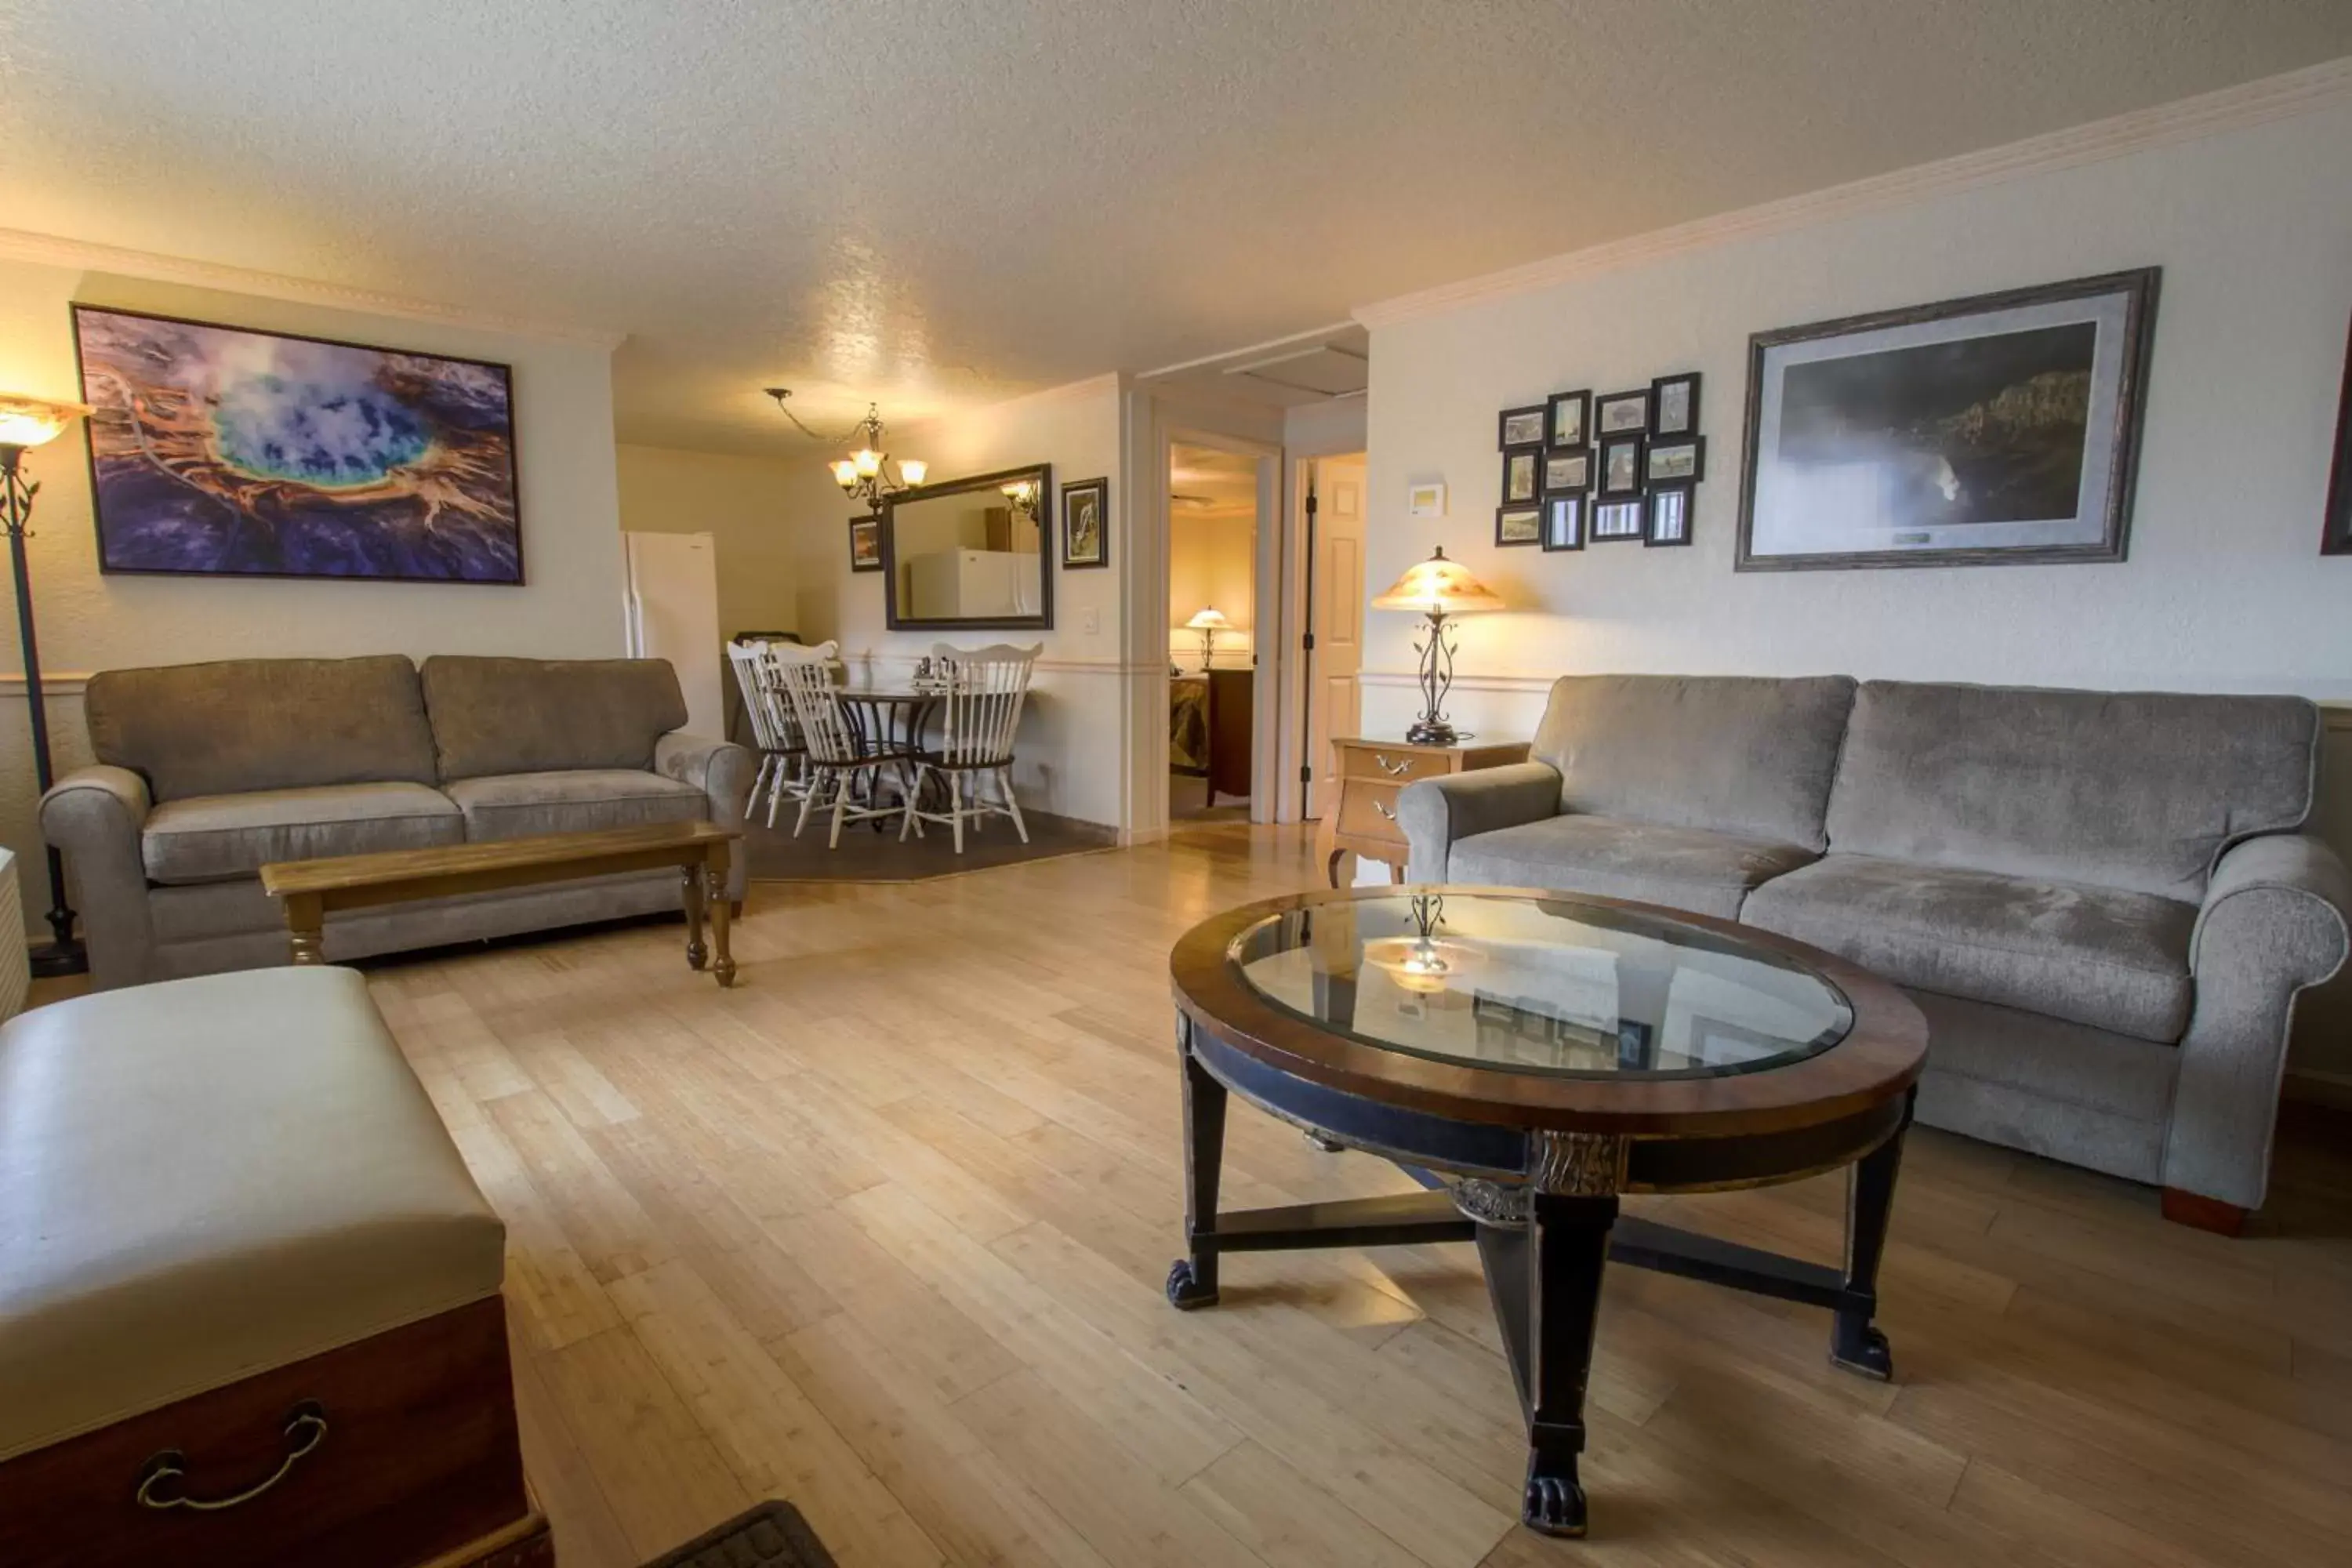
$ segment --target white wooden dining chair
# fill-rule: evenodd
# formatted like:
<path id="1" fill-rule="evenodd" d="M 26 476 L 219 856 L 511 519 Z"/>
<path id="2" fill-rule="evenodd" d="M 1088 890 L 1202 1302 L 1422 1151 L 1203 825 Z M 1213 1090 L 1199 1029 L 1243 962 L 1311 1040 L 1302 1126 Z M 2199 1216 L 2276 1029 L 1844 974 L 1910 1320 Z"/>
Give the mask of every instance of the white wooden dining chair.
<path id="1" fill-rule="evenodd" d="M 838 644 L 830 641 L 810 647 L 770 644 L 768 654 L 797 723 L 807 757 L 808 783 L 793 831 L 797 838 L 814 810 L 831 807 L 830 847 L 837 847 L 844 824 L 900 816 L 908 811 L 916 790 L 901 758 L 872 755 L 866 751 L 845 716 L 833 679 Z M 896 805 L 881 806 L 878 773 L 887 767 L 898 772 L 902 798 Z M 857 786 L 865 784 L 861 805 Z"/>
<path id="2" fill-rule="evenodd" d="M 762 639 L 730 641 L 727 652 L 761 760 L 744 812 L 747 818 L 757 811 L 763 789 L 768 798 L 767 825 L 772 828 L 783 801 L 802 799 L 807 794 L 806 752 L 778 670 L 768 651 L 772 645 Z"/>
<path id="3" fill-rule="evenodd" d="M 947 805 L 941 810 L 911 809 L 900 835 L 926 821 L 950 825 L 956 854 L 962 853 L 965 822 L 978 826 L 990 815 L 1009 816 L 1023 843 L 1030 841 L 1009 777 L 1018 721 L 1042 644 L 1023 648 L 1003 644 L 968 650 L 940 643 L 932 648 L 934 666 L 943 678 L 941 745 L 919 754 L 914 797 L 919 803 L 929 778 L 940 779 Z M 981 786 L 983 779 L 992 782 L 997 798 L 988 801 Z"/>

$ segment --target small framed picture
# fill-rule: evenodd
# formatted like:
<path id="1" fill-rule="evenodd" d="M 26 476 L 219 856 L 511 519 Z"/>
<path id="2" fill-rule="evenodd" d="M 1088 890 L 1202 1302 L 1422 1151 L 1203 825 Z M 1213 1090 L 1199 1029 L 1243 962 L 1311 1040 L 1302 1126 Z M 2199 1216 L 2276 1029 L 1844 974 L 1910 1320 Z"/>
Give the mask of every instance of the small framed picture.
<path id="1" fill-rule="evenodd" d="M 880 522 L 877 517 L 867 515 L 849 519 L 850 565 L 853 573 L 880 572 L 884 569 L 879 536 Z"/>
<path id="2" fill-rule="evenodd" d="M 1548 552 L 1581 551 L 1584 547 L 1584 517 L 1587 499 L 1580 493 L 1556 496 L 1549 499 L 1545 505 L 1542 549 Z"/>
<path id="3" fill-rule="evenodd" d="M 1100 568 L 1108 566 L 1107 528 L 1108 478 L 1100 478 L 1065 485 L 1061 489 L 1062 564 L 1064 569 Z"/>
<path id="4" fill-rule="evenodd" d="M 1447 486 L 1442 481 L 1413 482 L 1408 486 L 1408 515 L 1414 518 L 1442 519 L 1447 515 Z"/>
<path id="5" fill-rule="evenodd" d="M 1651 434 L 1658 438 L 1696 434 L 1696 430 L 1701 374 L 1694 372 L 1657 378 L 1653 384 L 1651 396 Z"/>
<path id="6" fill-rule="evenodd" d="M 1540 447 L 1506 450 L 1503 456 L 1503 473 L 1500 500 L 1507 505 L 1531 503 L 1538 498 L 1541 476 Z"/>
<path id="7" fill-rule="evenodd" d="M 1644 524 L 1643 502 L 1638 500 L 1601 502 L 1593 505 L 1589 536 L 1595 542 L 1636 540 L 1643 537 Z"/>
<path id="8" fill-rule="evenodd" d="M 1649 546 L 1675 546 L 1691 544 L 1691 489 L 1688 485 L 1674 484 L 1653 487 L 1645 500 L 1646 509 L 1644 543 Z"/>
<path id="9" fill-rule="evenodd" d="M 1549 452 L 1543 461 L 1542 489 L 1546 497 L 1572 493 L 1580 494 L 1591 488 L 1591 450 L 1580 447 L 1573 450 Z"/>
<path id="10" fill-rule="evenodd" d="M 1587 389 L 1553 395 L 1549 403 L 1548 445 L 1557 448 L 1587 447 L 1591 438 L 1589 434 L 1591 392 Z"/>
<path id="11" fill-rule="evenodd" d="M 1636 434 L 1603 438 L 1600 444 L 1598 497 L 1604 500 L 1638 497 L 1643 487 L 1643 438 Z"/>
<path id="12" fill-rule="evenodd" d="M 1631 433 L 1647 433 L 1650 420 L 1650 390 L 1644 388 L 1602 395 L 1598 398 L 1595 417 L 1596 431 L 1600 437 Z"/>
<path id="13" fill-rule="evenodd" d="M 1499 447 L 1506 449 L 1527 446 L 1539 446 L 1544 443 L 1547 410 L 1544 405 L 1504 410 L 1499 416 Z"/>
<path id="14" fill-rule="evenodd" d="M 1651 485 L 1683 483 L 1695 483 L 1704 479 L 1705 437 L 1689 437 L 1670 440 L 1654 438 L 1647 445 L 1645 468 L 1646 482 Z"/>
<path id="15" fill-rule="evenodd" d="M 1495 543 L 1500 547 L 1537 545 L 1541 542 L 1543 509 L 1536 506 L 1506 506 L 1496 509 Z"/>

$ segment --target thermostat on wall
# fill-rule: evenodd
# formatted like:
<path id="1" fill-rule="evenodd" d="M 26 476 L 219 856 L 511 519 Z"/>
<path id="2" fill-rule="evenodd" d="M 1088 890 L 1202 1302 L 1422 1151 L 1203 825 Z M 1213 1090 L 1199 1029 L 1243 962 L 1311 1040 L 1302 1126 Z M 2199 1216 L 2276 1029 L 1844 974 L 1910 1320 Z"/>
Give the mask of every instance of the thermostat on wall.
<path id="1" fill-rule="evenodd" d="M 1442 480 L 1411 484 L 1408 493 L 1408 514 L 1415 518 L 1443 518 L 1446 515 L 1447 488 Z"/>

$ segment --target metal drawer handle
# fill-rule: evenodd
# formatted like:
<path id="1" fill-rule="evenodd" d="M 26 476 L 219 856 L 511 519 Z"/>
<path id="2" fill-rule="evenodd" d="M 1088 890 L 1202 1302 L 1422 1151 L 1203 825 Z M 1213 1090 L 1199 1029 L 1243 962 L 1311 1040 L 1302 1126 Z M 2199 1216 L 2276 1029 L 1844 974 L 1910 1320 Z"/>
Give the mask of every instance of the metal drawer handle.
<path id="1" fill-rule="evenodd" d="M 183 1507 L 198 1511 L 221 1511 L 253 1500 L 270 1491 L 291 1473 L 297 1462 L 318 1447 L 329 1430 L 321 1405 L 313 1401 L 304 1401 L 289 1413 L 284 1430 L 289 1447 L 275 1472 L 242 1492 L 217 1499 L 200 1499 L 177 1491 L 177 1486 L 187 1475 L 189 1461 L 181 1450 L 166 1450 L 152 1457 L 142 1470 L 135 1496 L 140 1506 L 162 1511 Z"/>
<path id="2" fill-rule="evenodd" d="M 1396 813 L 1376 800 L 1370 803 L 1375 813 L 1383 818 L 1392 823 L 1397 820 Z"/>
<path id="3" fill-rule="evenodd" d="M 1412 763 L 1410 758 L 1392 763 L 1383 754 L 1375 752 L 1374 759 L 1377 766 L 1391 776 L 1400 776 L 1411 771 Z"/>

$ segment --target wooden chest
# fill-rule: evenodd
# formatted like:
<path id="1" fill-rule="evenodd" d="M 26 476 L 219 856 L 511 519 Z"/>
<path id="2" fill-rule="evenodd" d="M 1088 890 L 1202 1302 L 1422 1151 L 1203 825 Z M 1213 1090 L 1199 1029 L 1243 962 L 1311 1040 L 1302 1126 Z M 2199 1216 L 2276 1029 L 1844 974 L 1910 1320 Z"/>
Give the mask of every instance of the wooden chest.
<path id="1" fill-rule="evenodd" d="M 1341 858 L 1351 853 L 1388 865 L 1392 881 L 1403 879 L 1408 844 L 1396 817 L 1396 796 L 1404 786 L 1415 780 L 1525 762 L 1530 750 L 1528 742 L 1464 742 L 1444 746 L 1342 737 L 1332 742 L 1336 803 L 1321 822 L 1318 842 L 1332 887 L 1339 886 Z"/>

